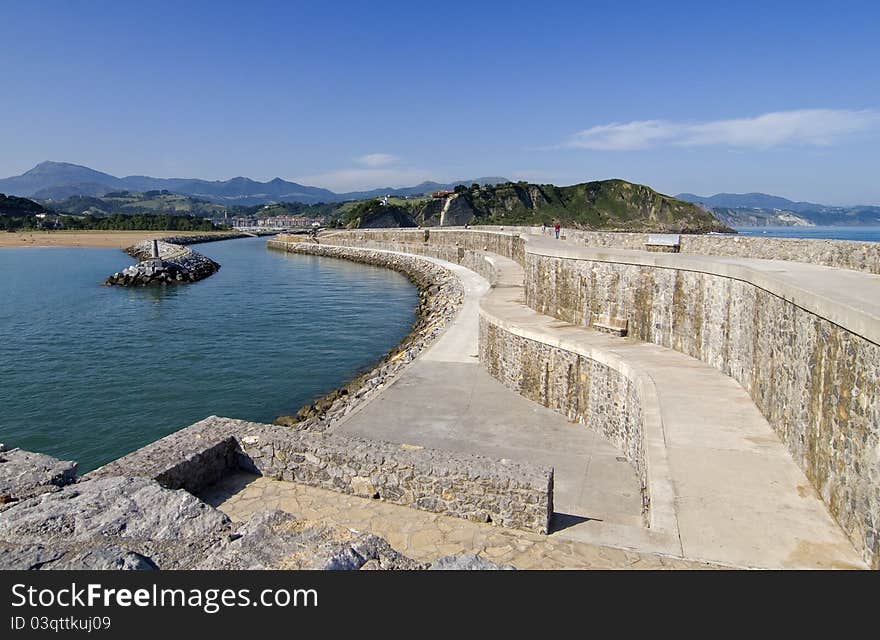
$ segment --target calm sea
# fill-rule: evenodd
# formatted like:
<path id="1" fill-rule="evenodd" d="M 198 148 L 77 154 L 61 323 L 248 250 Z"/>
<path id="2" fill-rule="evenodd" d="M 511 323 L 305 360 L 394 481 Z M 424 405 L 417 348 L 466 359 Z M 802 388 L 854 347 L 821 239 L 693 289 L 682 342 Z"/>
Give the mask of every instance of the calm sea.
<path id="1" fill-rule="evenodd" d="M 267 251 L 264 239 L 251 238 L 199 245 L 197 249 L 223 265 L 218 273 L 199 283 L 167 288 L 131 289 L 99 286 L 101 279 L 132 262 L 118 249 L 74 248 L 0 248 L 0 443 L 79 461 L 81 471 L 89 470 L 211 414 L 265 422 L 294 411 L 317 396 L 339 386 L 376 361 L 404 337 L 414 319 L 419 293 L 406 278 L 390 270 L 331 259 Z"/>
<path id="2" fill-rule="evenodd" d="M 855 227 L 818 227 L 747 227 L 735 228 L 741 235 L 800 238 L 849 240 L 860 241 L 869 241 L 880 242 L 880 227 L 875 226 L 865 227 L 859 226 Z"/>

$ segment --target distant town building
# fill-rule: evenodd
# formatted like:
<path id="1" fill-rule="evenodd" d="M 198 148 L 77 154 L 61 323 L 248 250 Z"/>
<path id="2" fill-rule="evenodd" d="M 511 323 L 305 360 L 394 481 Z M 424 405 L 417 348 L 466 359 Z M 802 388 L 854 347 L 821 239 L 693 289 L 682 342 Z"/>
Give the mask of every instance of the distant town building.
<path id="1" fill-rule="evenodd" d="M 432 192 L 432 198 L 445 198 L 449 196 L 454 194 L 454 191 L 450 190 L 440 190 Z"/>

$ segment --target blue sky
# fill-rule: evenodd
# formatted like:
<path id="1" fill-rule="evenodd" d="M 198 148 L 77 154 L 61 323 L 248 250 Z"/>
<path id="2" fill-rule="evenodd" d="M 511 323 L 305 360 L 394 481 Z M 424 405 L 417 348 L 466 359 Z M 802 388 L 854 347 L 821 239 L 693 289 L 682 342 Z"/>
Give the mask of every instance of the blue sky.
<path id="1" fill-rule="evenodd" d="M 111 173 L 220 179 L 243 175 L 262 180 L 276 177 L 342 190 L 492 175 L 562 184 L 614 177 L 645 183 L 667 193 L 763 192 L 834 204 L 880 204 L 880 8 L 873 2 L 783 3 L 541 2 L 351 2 L 19 2 L 0 0 L 0 176 L 16 175 L 45 159 L 74 162 Z"/>

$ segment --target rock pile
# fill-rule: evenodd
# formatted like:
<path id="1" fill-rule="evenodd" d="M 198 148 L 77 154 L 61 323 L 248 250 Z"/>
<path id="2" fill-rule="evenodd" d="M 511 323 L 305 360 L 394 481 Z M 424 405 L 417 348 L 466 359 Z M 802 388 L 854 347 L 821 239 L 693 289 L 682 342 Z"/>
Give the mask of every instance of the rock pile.
<path id="1" fill-rule="evenodd" d="M 152 241 L 144 241 L 126 249 L 126 253 L 140 260 L 140 262 L 110 276 L 102 283 L 106 285 L 135 286 L 162 285 L 178 283 L 194 282 L 210 276 L 220 268 L 219 264 L 188 247 L 164 241 L 157 241 L 158 257 L 153 256 Z"/>

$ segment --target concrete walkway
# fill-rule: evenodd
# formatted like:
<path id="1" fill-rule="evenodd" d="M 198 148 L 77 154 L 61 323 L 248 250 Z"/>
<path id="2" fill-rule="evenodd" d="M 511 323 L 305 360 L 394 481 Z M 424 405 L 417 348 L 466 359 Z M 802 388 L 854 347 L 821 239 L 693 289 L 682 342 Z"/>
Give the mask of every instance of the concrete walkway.
<path id="1" fill-rule="evenodd" d="M 522 302 L 522 287 L 500 287 L 483 301 L 489 315 L 500 318 L 519 336 L 586 354 L 602 353 L 650 376 L 658 393 L 665 440 L 666 468 L 674 494 L 674 506 L 683 557 L 747 567 L 786 568 L 864 567 L 865 565 L 757 407 L 734 380 L 698 360 L 660 346 L 617 337 L 564 323 L 533 311 Z M 522 268 L 510 259 L 495 258 L 503 283 L 522 282 Z M 568 535 L 577 535 L 574 527 Z"/>
<path id="2" fill-rule="evenodd" d="M 434 344 L 379 396 L 332 428 L 338 432 L 440 449 L 477 453 L 496 458 L 520 459 L 555 467 L 554 489 L 555 527 L 565 527 L 585 521 L 604 521 L 642 528 L 641 495 L 637 477 L 618 449 L 584 426 L 568 422 L 564 417 L 507 389 L 487 373 L 478 363 L 478 317 L 480 300 L 490 290 L 486 280 L 472 271 L 448 262 L 430 259 L 454 271 L 462 281 L 466 294 L 462 308 L 450 327 Z"/>

